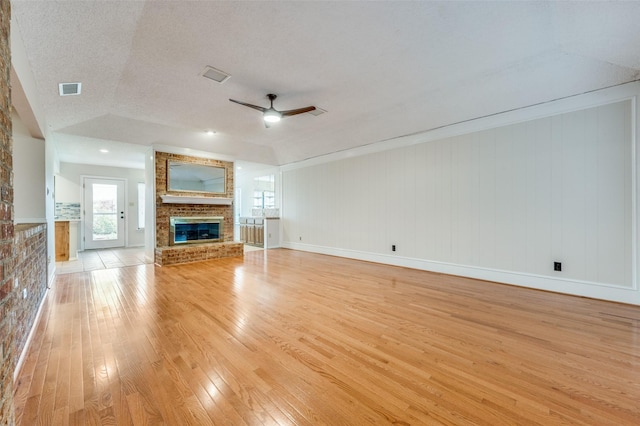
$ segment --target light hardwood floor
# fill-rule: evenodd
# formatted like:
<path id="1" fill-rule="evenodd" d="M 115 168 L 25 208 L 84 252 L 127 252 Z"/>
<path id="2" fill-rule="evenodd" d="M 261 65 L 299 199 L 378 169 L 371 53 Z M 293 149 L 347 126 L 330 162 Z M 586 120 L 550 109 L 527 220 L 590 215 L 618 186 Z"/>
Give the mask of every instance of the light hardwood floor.
<path id="1" fill-rule="evenodd" d="M 635 307 L 321 255 L 280 249 L 247 253 L 244 257 L 165 267 L 141 265 L 58 276 L 44 306 L 42 316 L 17 383 L 15 399 L 18 424 L 189 425 L 225 424 L 230 425 L 294 424 L 359 425 L 373 424 L 528 425 L 582 424 L 601 425 L 640 425 L 640 309 Z"/>

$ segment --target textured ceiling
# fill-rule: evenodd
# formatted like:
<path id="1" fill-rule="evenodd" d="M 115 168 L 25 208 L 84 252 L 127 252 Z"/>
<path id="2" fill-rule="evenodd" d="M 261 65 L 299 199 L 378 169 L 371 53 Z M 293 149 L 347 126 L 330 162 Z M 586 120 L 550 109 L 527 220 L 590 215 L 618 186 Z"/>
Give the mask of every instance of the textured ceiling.
<path id="1" fill-rule="evenodd" d="M 171 1 L 54 1 L 12 0 L 12 37 L 21 37 L 46 120 L 62 161 L 125 164 L 117 154 L 141 165 L 144 147 L 155 144 L 182 147 L 221 154 L 234 159 L 273 164 L 285 164 L 326 154 L 640 79 L 640 2 L 379 2 L 269 1 L 265 2 Z M 259 112 L 227 101 L 231 98 L 268 107 L 267 92 L 279 95 L 274 107 L 282 110 L 314 105 L 329 112 L 318 116 L 307 114 L 290 117 L 267 130 Z M 233 76 L 221 85 L 199 76 L 208 64 Z M 81 96 L 59 97 L 58 83 L 83 82 Z M 112 146 L 114 153 L 94 159 L 101 146 Z M 204 133 L 207 128 L 218 132 L 213 138 Z"/>

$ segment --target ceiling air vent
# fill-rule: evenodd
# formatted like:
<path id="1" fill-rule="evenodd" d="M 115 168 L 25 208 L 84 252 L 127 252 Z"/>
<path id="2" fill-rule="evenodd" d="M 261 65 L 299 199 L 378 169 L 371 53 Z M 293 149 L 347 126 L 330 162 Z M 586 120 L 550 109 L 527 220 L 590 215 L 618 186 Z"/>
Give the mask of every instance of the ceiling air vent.
<path id="1" fill-rule="evenodd" d="M 204 77 L 217 82 L 221 84 L 225 82 L 226 80 L 230 78 L 230 75 L 222 71 L 209 66 L 208 66 L 202 71 L 201 75 Z"/>
<path id="2" fill-rule="evenodd" d="M 59 86 L 59 92 L 60 96 L 80 95 L 81 91 L 81 83 L 77 82 L 79 83 L 60 83 Z"/>

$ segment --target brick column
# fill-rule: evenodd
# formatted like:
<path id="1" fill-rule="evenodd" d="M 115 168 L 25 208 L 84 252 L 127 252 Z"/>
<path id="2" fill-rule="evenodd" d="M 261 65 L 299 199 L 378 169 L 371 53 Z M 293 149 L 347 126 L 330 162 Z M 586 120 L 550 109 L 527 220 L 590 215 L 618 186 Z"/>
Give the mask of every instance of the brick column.
<path id="1" fill-rule="evenodd" d="M 10 49 L 10 0 L 0 0 L 0 334 L 1 338 L 0 345 L 0 425 L 14 425 L 13 388 L 13 377 L 15 357 L 13 341 L 15 314 L 13 307 L 13 275 L 14 259 L 13 240 L 14 236 L 13 213 L 12 129 L 11 114 L 10 82 L 9 78 L 11 62 Z"/>

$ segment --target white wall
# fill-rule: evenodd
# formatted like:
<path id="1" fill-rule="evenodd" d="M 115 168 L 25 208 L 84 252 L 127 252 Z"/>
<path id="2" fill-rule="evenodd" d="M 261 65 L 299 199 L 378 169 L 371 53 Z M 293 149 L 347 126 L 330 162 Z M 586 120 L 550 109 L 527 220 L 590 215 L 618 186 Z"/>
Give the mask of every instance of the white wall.
<path id="1" fill-rule="evenodd" d="M 316 160 L 283 168 L 282 185 L 283 245 L 287 247 L 479 278 L 549 290 L 638 304 L 640 300 L 635 273 L 637 264 L 636 163 L 635 159 L 637 123 L 635 99 L 639 91 L 636 84 L 612 92 L 611 99 L 594 107 L 594 95 L 518 113 L 518 120 L 506 113 L 503 119 L 514 124 L 494 125 L 466 133 L 452 126 L 449 137 L 434 138 L 427 134 L 412 138 L 410 143 L 387 150 L 356 155 L 349 153 L 326 162 Z M 539 118 L 544 111 L 562 109 L 563 104 L 567 110 Z M 562 262 L 562 272 L 553 271 L 553 261 Z"/>
<path id="2" fill-rule="evenodd" d="M 60 164 L 54 144 L 50 138 L 45 138 L 45 153 L 46 201 L 47 235 L 48 269 L 48 281 L 52 284 L 55 274 L 55 202 L 54 198 L 55 186 L 55 170 Z"/>
<path id="3" fill-rule="evenodd" d="M 45 203 L 45 214 L 47 226 L 48 277 L 48 281 L 52 283 L 55 272 L 55 248 L 54 201 L 53 197 L 54 189 L 54 176 L 55 170 L 59 163 L 49 127 L 47 125 L 43 107 L 40 101 L 37 88 L 21 38 L 16 36 L 12 31 L 11 42 L 11 51 L 12 81 L 17 83 L 12 90 L 12 101 L 16 102 L 16 96 L 24 98 L 20 100 L 23 108 L 28 108 L 28 112 L 36 122 L 39 133 L 45 135 L 45 163 L 44 167 Z M 14 165 L 14 185 L 16 182 L 16 171 Z M 12 21 L 11 28 L 17 28 Z M 14 89 L 19 87 L 18 94 Z"/>
<path id="4" fill-rule="evenodd" d="M 145 200 L 146 204 L 145 215 L 145 225 L 147 230 L 154 230 L 154 232 L 145 232 L 144 240 L 145 254 L 145 258 L 148 263 L 153 263 L 155 259 L 155 254 L 156 238 L 155 231 L 156 227 L 155 218 L 156 217 L 155 210 L 156 195 L 155 184 L 155 150 L 150 146 L 145 155 L 145 168 L 144 172 L 146 188 L 145 189 Z"/>
<path id="5" fill-rule="evenodd" d="M 241 200 L 235 200 L 235 203 L 240 202 L 241 207 L 240 216 L 251 216 L 253 207 L 253 194 L 255 186 L 254 179 L 262 176 L 275 175 L 275 203 L 276 207 L 280 207 L 280 174 L 279 167 L 276 167 L 262 164 L 242 162 L 236 162 L 235 183 L 235 189 L 241 189 Z M 239 171 L 237 166 L 241 167 Z"/>
<path id="6" fill-rule="evenodd" d="M 125 191 L 126 217 L 126 245 L 129 247 L 145 245 L 144 230 L 137 230 L 137 184 L 140 182 L 145 182 L 145 171 L 141 169 L 133 169 L 66 163 L 62 162 L 60 165 L 60 170 L 55 182 L 55 202 L 82 202 L 82 176 L 115 178 L 126 179 L 127 185 Z"/>
<path id="7" fill-rule="evenodd" d="M 46 189 L 45 166 L 45 140 L 32 138 L 23 122 L 17 115 L 13 114 L 12 120 L 13 130 L 14 211 L 15 223 L 46 223 Z"/>

